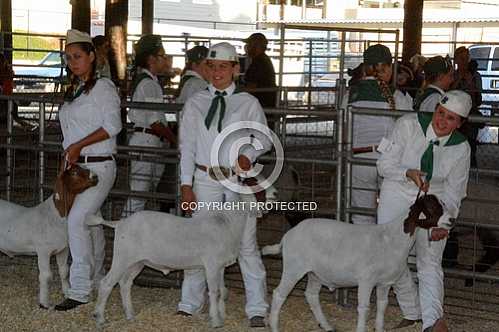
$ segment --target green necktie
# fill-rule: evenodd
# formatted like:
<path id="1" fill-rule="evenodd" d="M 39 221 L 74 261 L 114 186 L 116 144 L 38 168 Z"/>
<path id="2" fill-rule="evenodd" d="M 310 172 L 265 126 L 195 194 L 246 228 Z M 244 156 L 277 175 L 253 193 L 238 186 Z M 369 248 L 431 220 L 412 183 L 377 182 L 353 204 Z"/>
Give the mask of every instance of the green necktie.
<path id="1" fill-rule="evenodd" d="M 431 140 L 421 159 L 421 171 L 426 173 L 426 182 L 430 182 L 431 178 L 432 178 L 433 168 L 433 149 L 434 145 L 439 145 L 439 141 L 437 140 Z"/>
<path id="2" fill-rule="evenodd" d="M 74 90 L 73 100 L 77 99 L 83 92 L 85 87 L 85 85 L 79 85 L 79 86 L 75 92 Z"/>
<path id="3" fill-rule="evenodd" d="M 228 95 L 225 91 L 221 92 L 222 91 L 216 91 L 215 94 L 216 95 L 212 100 L 208 113 L 205 119 L 205 124 L 207 129 L 209 130 L 211 123 L 213 120 L 217 111 L 219 102 L 220 102 L 221 108 L 220 106 L 220 111 L 218 123 L 218 132 L 221 132 L 222 128 L 222 122 L 224 117 L 226 106 L 224 96 Z"/>

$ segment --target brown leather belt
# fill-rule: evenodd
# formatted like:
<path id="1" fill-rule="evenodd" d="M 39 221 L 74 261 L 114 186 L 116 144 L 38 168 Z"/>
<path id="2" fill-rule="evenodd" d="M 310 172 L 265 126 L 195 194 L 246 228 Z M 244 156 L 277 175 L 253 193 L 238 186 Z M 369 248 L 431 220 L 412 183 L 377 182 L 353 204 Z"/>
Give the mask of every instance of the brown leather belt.
<path id="1" fill-rule="evenodd" d="M 195 163 L 196 168 L 197 168 L 205 172 L 209 171 L 208 170 L 207 166 L 196 164 Z"/>
<path id="2" fill-rule="evenodd" d="M 115 160 L 113 156 L 80 156 L 77 161 L 77 163 L 89 163 L 102 162 L 111 160 Z"/>
<path id="3" fill-rule="evenodd" d="M 376 152 L 377 146 L 370 146 L 368 147 L 362 147 L 352 148 L 352 153 L 354 154 L 367 153 L 372 152 Z"/>
<path id="4" fill-rule="evenodd" d="M 204 165 L 195 164 L 196 168 L 205 172 L 214 180 L 218 181 L 226 179 L 230 177 L 235 174 L 233 170 L 230 168 L 221 166 L 209 167 L 208 167 Z"/>
<path id="5" fill-rule="evenodd" d="M 138 127 L 134 127 L 134 132 L 140 132 L 152 135 L 160 138 L 161 141 L 163 141 L 163 137 L 156 132 L 149 128 Z"/>

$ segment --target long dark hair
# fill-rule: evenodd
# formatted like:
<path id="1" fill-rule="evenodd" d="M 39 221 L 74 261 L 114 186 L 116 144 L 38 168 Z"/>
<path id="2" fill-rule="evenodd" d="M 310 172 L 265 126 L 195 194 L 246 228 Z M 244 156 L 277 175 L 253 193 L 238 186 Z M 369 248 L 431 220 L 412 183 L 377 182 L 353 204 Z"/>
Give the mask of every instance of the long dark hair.
<path id="1" fill-rule="evenodd" d="M 79 43 L 74 43 L 77 45 L 89 56 L 93 51 L 94 55 L 94 60 L 91 67 L 91 72 L 88 78 L 84 83 L 83 88 L 83 93 L 88 94 L 95 85 L 97 80 L 96 74 L 97 58 L 94 46 L 90 43 L 83 42 Z M 74 99 L 74 94 L 80 83 L 79 78 L 70 70 L 69 66 L 66 66 L 66 70 L 68 75 L 69 80 L 69 84 L 64 95 L 64 99 L 70 102 Z"/>

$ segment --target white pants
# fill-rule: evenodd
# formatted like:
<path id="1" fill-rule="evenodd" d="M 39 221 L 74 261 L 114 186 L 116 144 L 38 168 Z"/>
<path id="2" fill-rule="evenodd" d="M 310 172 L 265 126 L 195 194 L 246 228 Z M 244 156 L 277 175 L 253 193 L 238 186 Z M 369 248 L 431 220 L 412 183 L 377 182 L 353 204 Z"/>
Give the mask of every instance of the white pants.
<path id="1" fill-rule="evenodd" d="M 366 190 L 352 189 L 351 200 L 351 207 L 376 208 L 376 203 L 378 183 L 378 176 L 376 166 L 372 166 L 352 165 L 352 187 L 366 189 L 370 190 Z M 353 214 L 351 219 L 353 224 L 376 224 L 376 219 L 374 216 Z M 375 159 L 380 155 L 376 152 L 357 154 L 356 157 Z"/>
<path id="2" fill-rule="evenodd" d="M 77 195 L 67 218 L 68 224 L 68 234 L 69 244 L 72 260 L 70 268 L 70 289 L 68 290 L 67 297 L 82 302 L 88 302 L 90 293 L 93 287 L 97 287 L 99 282 L 104 275 L 103 265 L 105 253 L 104 249 L 105 245 L 104 233 L 102 226 L 94 226 L 90 227 L 85 224 L 86 217 L 100 212 L 99 210 L 106 198 L 114 183 L 116 175 L 116 165 L 114 160 L 96 163 L 79 164 L 82 168 L 86 168 L 98 175 L 98 184 Z"/>
<path id="3" fill-rule="evenodd" d="M 266 273 L 257 244 L 256 233 L 256 223 L 251 223 L 250 227 L 246 227 L 244 231 L 238 260 L 244 282 L 246 295 L 246 303 L 245 312 L 248 317 L 259 316 L 265 317 L 268 309 L 268 305 L 265 298 L 267 293 L 266 286 Z M 206 279 L 204 270 L 184 270 L 184 280 L 182 286 L 182 294 L 178 309 L 188 313 L 198 313 L 201 309 L 205 301 L 206 285 Z M 218 202 L 235 201 L 239 200 L 238 194 L 227 189 L 217 182 L 208 177 L 206 173 L 200 170 L 196 170 L 193 188 L 196 198 L 198 202 Z"/>
<path id="4" fill-rule="evenodd" d="M 130 187 L 131 191 L 141 191 L 146 192 L 151 190 L 155 190 L 161 178 L 164 168 L 164 164 L 140 161 L 131 160 L 130 183 Z M 129 144 L 131 146 L 135 146 L 156 147 L 160 148 L 166 145 L 156 136 L 139 132 L 135 132 L 130 139 Z M 129 198 L 121 217 L 124 217 L 138 211 L 144 210 L 146 200 L 138 198 Z"/>
<path id="5" fill-rule="evenodd" d="M 444 286 L 443 281 L 442 257 L 446 242 L 446 239 L 439 241 L 428 241 L 429 234 L 427 230 L 417 228 L 416 233 L 415 251 L 419 292 L 418 298 L 418 289 L 413 280 L 410 272 L 407 266 L 403 274 L 394 286 L 394 290 L 397 296 L 398 301 L 405 318 L 413 320 L 419 319 L 423 319 L 423 330 L 433 325 L 439 318 L 443 317 Z M 385 181 L 381 189 L 378 211 L 378 224 L 388 223 L 397 218 L 402 222 L 407 217 L 410 207 L 415 201 L 417 193 L 410 193 L 399 189 L 402 187 L 395 182 L 389 182 Z"/>

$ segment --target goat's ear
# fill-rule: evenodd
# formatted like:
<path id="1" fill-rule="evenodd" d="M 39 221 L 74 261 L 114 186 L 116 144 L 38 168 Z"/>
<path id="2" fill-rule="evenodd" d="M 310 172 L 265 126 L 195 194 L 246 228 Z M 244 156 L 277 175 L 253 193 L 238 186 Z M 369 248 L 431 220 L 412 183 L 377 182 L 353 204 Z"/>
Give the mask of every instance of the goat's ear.
<path id="1" fill-rule="evenodd" d="M 68 175 L 63 178 L 64 192 L 64 203 L 65 215 L 68 215 L 72 207 L 76 194 L 73 190 L 70 190 L 72 187 L 71 179 L 72 181 L 72 176 Z"/>
<path id="2" fill-rule="evenodd" d="M 414 233 L 416 228 L 416 223 L 415 221 L 417 217 L 408 216 L 404 221 L 404 233 L 409 233 L 411 237 Z"/>
<path id="3" fill-rule="evenodd" d="M 55 206 L 59 213 L 60 217 L 64 217 L 68 214 L 65 208 L 65 201 L 66 199 L 64 189 L 64 180 L 66 177 L 66 172 L 61 172 L 57 177 L 55 182 L 54 191 L 54 202 Z"/>

